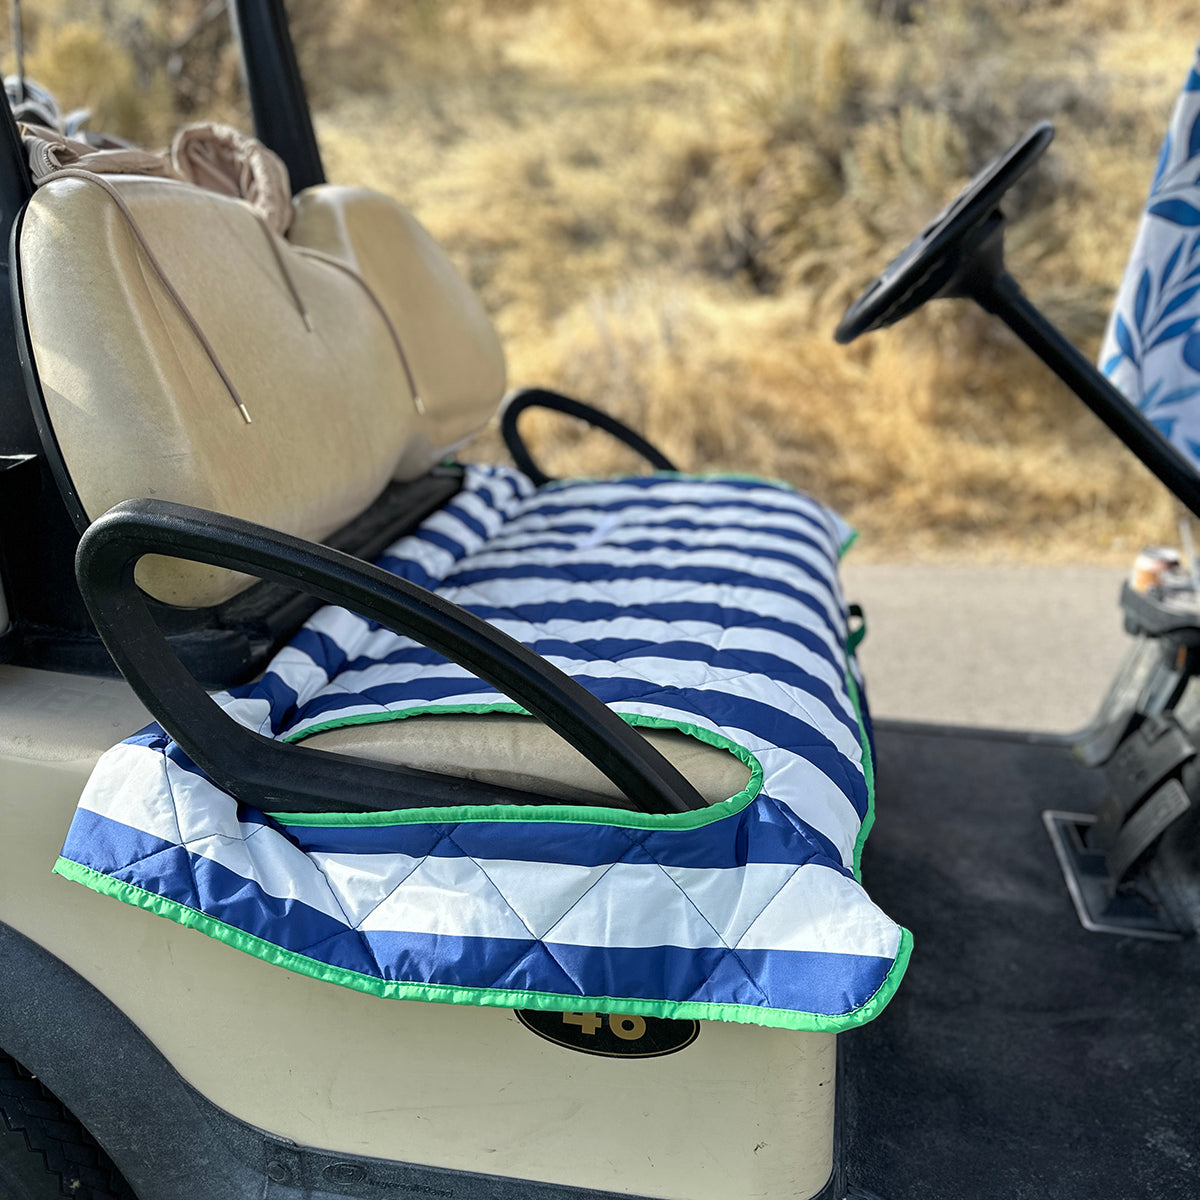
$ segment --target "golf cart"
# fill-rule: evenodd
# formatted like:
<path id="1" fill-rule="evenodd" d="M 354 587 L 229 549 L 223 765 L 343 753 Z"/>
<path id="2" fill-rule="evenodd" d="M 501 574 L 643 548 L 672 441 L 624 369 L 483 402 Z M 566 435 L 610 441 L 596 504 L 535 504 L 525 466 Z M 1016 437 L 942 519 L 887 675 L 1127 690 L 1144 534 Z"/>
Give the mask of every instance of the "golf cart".
<path id="1" fill-rule="evenodd" d="M 1185 708 L 1193 626 L 1150 592 L 1126 600 L 1146 644 L 1075 755 L 1066 742 L 887 725 L 872 732 L 853 655 L 859 632 L 834 577 L 849 532 L 828 510 L 784 487 L 744 478 L 690 478 L 601 414 L 590 418 L 643 448 L 656 474 L 612 481 L 546 481 L 522 448 L 515 422 L 534 403 L 587 412 L 568 397 L 518 392 L 504 412 L 521 471 L 455 465 L 445 455 L 489 418 L 505 390 L 503 357 L 480 306 L 410 215 L 383 196 L 326 184 L 280 2 L 234 5 L 258 137 L 285 163 L 295 195 L 280 231 L 262 209 L 172 176 L 51 161 L 34 182 L 17 124 L 0 120 L 0 209 L 12 230 L 13 340 L 3 339 L 3 653 L 0 736 L 0 1184 L 18 1195 L 140 1196 L 816 1197 L 1194 1195 L 1197 1179 L 1191 1092 L 1196 1036 L 1188 985 L 1200 976 L 1190 929 L 1192 751 Z M 841 339 L 889 324 L 934 295 L 970 295 L 1013 325 L 1190 507 L 1200 499 L 1193 466 L 1039 318 L 1003 272 L 1001 198 L 1050 141 L 1040 126 L 982 173 L 846 316 Z M 1087 921 L 1125 931 L 1103 940 L 1077 922 L 1039 814 L 1066 808 L 1090 815 L 1052 819 L 1061 862 Z M 915 926 L 923 948 L 893 1006 L 911 941 L 861 890 L 860 866 L 875 898 Z M 883 767 L 882 825 L 860 863 L 874 815 L 875 754 Z"/>

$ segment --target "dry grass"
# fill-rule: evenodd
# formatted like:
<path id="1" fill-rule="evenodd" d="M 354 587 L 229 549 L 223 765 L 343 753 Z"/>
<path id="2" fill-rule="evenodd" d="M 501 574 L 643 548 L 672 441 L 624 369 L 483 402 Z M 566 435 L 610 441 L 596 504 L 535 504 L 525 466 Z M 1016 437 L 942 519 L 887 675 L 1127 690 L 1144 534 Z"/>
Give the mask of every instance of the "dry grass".
<path id="1" fill-rule="evenodd" d="M 863 551 L 878 558 L 1124 559 L 1143 542 L 1172 537 L 1173 503 L 1112 438 L 995 324 L 963 304 L 944 304 L 845 350 L 828 336 L 847 300 L 983 162 L 1040 117 L 1055 119 L 1060 135 L 1032 181 L 1013 197 L 1009 260 L 1030 293 L 1091 354 L 1120 276 L 1168 114 L 1192 50 L 1181 0 L 929 0 L 411 0 L 296 0 L 302 55 L 319 102 L 319 128 L 329 176 L 389 190 L 417 212 L 481 293 L 507 342 L 513 382 L 550 385 L 594 401 L 643 429 L 684 468 L 750 470 L 791 481 L 834 503 L 861 529 Z M 614 449 L 548 417 L 527 421 L 552 470 L 593 473 L 623 466 Z M 186 1 L 161 8 L 156 29 L 186 25 Z M 209 73 L 213 104 L 233 105 L 219 69 Z M 78 103 L 67 76 L 53 79 L 69 103 Z M 146 6 L 111 0 L 126 20 Z M 100 74 L 129 94 L 116 67 Z"/>

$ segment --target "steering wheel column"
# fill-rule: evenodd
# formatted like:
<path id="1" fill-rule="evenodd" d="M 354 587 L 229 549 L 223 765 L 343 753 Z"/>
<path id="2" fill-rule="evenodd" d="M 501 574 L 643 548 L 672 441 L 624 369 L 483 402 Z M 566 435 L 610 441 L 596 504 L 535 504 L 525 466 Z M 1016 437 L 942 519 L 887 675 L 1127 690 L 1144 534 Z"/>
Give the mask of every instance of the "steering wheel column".
<path id="1" fill-rule="evenodd" d="M 1005 194 L 1042 154 L 1053 137 L 1053 126 L 1044 121 L 990 162 L 946 209 L 937 216 L 881 273 L 848 309 L 833 336 L 844 345 L 862 335 L 895 324 L 930 300 L 940 298 L 970 298 L 1006 324 L 1196 516 L 1200 516 L 1200 476 L 1187 458 L 1035 307 L 1006 269 L 1004 251 L 1005 217 L 999 205 Z"/>

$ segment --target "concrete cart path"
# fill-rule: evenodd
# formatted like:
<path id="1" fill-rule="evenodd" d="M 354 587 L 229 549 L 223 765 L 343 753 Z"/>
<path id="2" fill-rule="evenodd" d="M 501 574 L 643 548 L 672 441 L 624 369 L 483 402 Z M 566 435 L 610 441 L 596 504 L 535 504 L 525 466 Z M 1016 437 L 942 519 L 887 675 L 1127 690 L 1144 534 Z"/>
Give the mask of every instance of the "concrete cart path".
<path id="1" fill-rule="evenodd" d="M 1091 719 L 1130 643 L 1122 628 L 1117 596 L 1125 571 L 1110 567 L 943 567 L 855 564 L 852 552 L 842 567 L 847 599 L 864 607 L 869 631 L 860 653 L 873 714 L 880 717 L 993 728 L 1072 732 Z"/>

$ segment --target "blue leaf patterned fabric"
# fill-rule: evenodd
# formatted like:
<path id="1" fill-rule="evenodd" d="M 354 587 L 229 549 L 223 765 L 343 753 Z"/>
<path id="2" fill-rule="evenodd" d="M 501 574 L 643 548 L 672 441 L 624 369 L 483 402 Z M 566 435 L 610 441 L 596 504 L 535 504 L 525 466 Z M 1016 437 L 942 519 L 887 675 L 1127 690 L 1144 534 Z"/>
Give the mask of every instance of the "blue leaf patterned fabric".
<path id="1" fill-rule="evenodd" d="M 1100 356 L 1100 367 L 1134 406 L 1195 465 L 1200 467 L 1200 336 L 1200 60 L 1191 69 L 1172 116 L 1127 270 L 1116 300 Z"/>
<path id="2" fill-rule="evenodd" d="M 55 871 L 287 968 L 380 996 L 482 1005 L 705 1018 L 835 1032 L 872 1018 L 893 994 L 907 962 L 911 938 L 872 903 L 858 881 L 859 855 L 874 814 L 870 741 L 836 563 L 851 533 L 835 514 L 783 485 L 742 478 L 654 477 L 534 486 L 512 469 L 472 467 L 457 498 L 384 553 L 379 564 L 468 608 L 547 657 L 635 725 L 674 729 L 735 754 L 752 769 L 744 790 L 699 812 L 667 816 L 565 804 L 311 815 L 255 812 L 215 786 L 156 725 L 102 755 L 82 798 Z M 327 729 L 455 712 L 480 720 L 521 710 L 465 669 L 344 609 L 328 607 L 313 615 L 258 682 L 216 697 L 231 718 L 274 738 L 295 742 Z"/>

